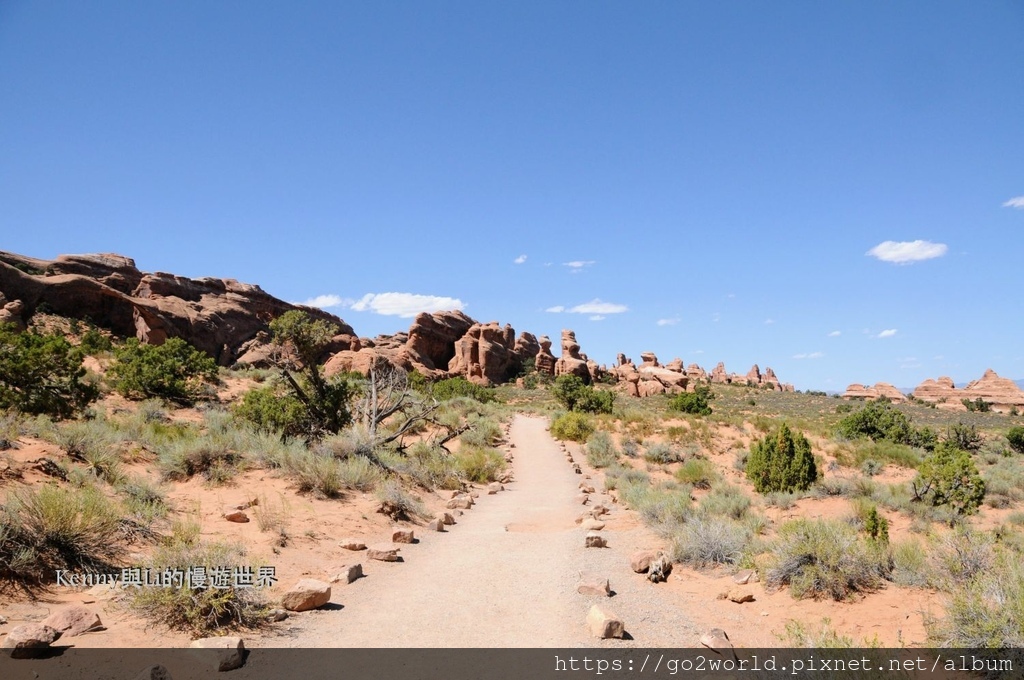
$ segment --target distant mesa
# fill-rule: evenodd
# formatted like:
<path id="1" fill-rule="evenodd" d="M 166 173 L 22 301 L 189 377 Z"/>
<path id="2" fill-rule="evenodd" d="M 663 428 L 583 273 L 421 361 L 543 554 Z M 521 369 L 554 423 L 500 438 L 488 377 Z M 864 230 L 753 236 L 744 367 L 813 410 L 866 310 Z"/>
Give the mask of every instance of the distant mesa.
<path id="1" fill-rule="evenodd" d="M 351 371 L 366 374 L 383 363 L 418 372 L 431 379 L 461 376 L 478 385 L 495 385 L 514 379 L 532 362 L 537 372 L 549 376 L 576 375 L 586 383 L 611 382 L 619 391 L 632 396 L 680 393 L 706 382 L 749 386 L 780 391 L 793 391 L 793 385 L 781 384 L 771 367 L 762 372 L 756 364 L 744 375 L 727 373 L 721 362 L 709 373 L 696 364 L 687 365 L 678 357 L 663 365 L 653 352 L 642 352 L 639 366 L 620 353 L 612 369 L 598 364 L 583 353 L 572 329 L 561 331 L 559 357 L 552 354 L 552 339 L 527 332 L 517 334 L 511 325 L 474 320 L 459 310 L 417 314 L 408 331 L 374 338 L 358 337 L 352 327 L 336 316 L 319 309 L 291 304 L 267 294 L 258 286 L 229 279 L 206 278 L 192 279 L 165 273 L 142 273 L 131 258 L 116 254 L 61 255 L 54 260 L 42 260 L 0 251 L 0 323 L 12 323 L 23 329 L 37 310 L 88 321 L 121 337 L 134 337 L 149 344 L 160 344 L 170 337 L 180 337 L 216 359 L 220 365 L 270 366 L 283 349 L 272 344 L 269 322 L 295 308 L 339 327 L 322 359 L 328 376 Z"/>
<path id="2" fill-rule="evenodd" d="M 855 383 L 848 386 L 846 390 L 841 397 L 845 399 L 855 399 L 876 400 L 880 398 L 884 398 L 894 403 L 902 403 L 908 400 L 906 395 L 901 392 L 891 384 L 883 382 L 879 382 L 869 387 Z"/>
<path id="3" fill-rule="evenodd" d="M 970 382 L 963 389 L 957 388 L 950 377 L 941 377 L 937 379 L 925 379 L 913 392 L 913 396 L 918 399 L 936 404 L 938 408 L 959 411 L 967 410 L 962 400 L 973 402 L 979 399 L 989 404 L 993 411 L 1008 412 L 1013 408 L 1024 409 L 1024 390 L 1012 380 L 1001 377 L 991 369 L 987 369 L 980 379 Z"/>

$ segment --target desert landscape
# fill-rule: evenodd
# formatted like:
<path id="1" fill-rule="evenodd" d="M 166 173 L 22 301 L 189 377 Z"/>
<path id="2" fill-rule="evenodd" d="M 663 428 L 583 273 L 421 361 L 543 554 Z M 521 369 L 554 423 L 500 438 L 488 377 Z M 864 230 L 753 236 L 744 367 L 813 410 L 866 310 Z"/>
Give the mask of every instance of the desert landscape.
<path id="1" fill-rule="evenodd" d="M 961 390 L 940 377 L 905 395 L 888 385 L 851 385 L 844 395 L 797 391 L 766 368 L 738 374 L 643 354 L 638 364 L 621 354 L 610 368 L 588 359 L 568 329 L 555 357 L 550 339 L 453 312 L 419 314 L 405 333 L 366 339 L 334 315 L 274 299 L 255 285 L 141 272 L 121 255 L 68 255 L 49 261 L 0 252 L 4 320 L 0 366 L 2 525 L 0 536 L 0 644 L 9 654 L 35 656 L 56 648 L 274 647 L 703 647 L 725 655 L 743 648 L 800 647 L 963 648 L 1020 646 L 1024 623 L 1013 603 L 1023 588 L 1020 555 L 1024 547 L 1024 390 L 991 371 Z"/>

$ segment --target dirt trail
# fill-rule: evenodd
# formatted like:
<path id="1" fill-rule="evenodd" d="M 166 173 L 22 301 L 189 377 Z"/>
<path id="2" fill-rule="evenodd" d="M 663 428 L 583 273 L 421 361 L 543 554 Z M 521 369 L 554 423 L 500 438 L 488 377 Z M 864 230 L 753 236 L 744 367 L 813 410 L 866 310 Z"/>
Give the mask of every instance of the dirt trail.
<path id="1" fill-rule="evenodd" d="M 418 532 L 419 544 L 402 546 L 403 563 L 368 562 L 355 552 L 351 562 L 362 561 L 367 576 L 349 585 L 336 585 L 333 590 L 334 607 L 295 617 L 284 636 L 262 641 L 268 646 L 335 647 L 557 647 L 638 645 L 694 643 L 694 629 L 658 588 L 628 570 L 628 555 L 635 547 L 649 547 L 653 538 L 621 509 L 615 508 L 608 522 L 609 549 L 583 549 L 584 531 L 573 521 L 584 509 L 576 500 L 581 476 L 574 474 L 558 444 L 546 433 L 546 419 L 516 416 L 509 437 L 515 445 L 514 482 L 496 496 L 484 496 L 445 533 Z M 609 577 L 616 596 L 603 602 L 621 615 L 635 640 L 598 641 L 588 636 L 584 626 L 585 614 L 596 599 L 575 593 L 581 572 Z"/>

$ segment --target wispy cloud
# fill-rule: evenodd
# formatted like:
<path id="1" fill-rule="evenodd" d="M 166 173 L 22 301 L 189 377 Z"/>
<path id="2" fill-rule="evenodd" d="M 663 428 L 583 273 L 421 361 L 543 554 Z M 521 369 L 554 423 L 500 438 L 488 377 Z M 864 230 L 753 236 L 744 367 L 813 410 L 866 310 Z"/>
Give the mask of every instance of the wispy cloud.
<path id="1" fill-rule="evenodd" d="M 1003 207 L 1007 207 L 1019 209 L 1024 209 L 1024 196 L 1019 196 L 1012 198 L 1002 204 Z"/>
<path id="2" fill-rule="evenodd" d="M 333 294 L 319 295 L 301 302 L 294 304 L 323 309 L 346 306 L 350 306 L 354 302 L 352 299 L 346 298 Z"/>
<path id="3" fill-rule="evenodd" d="M 627 312 L 628 308 L 626 305 L 602 301 L 596 297 L 595 300 L 575 306 L 567 310 L 571 313 L 588 314 L 615 314 Z"/>
<path id="4" fill-rule="evenodd" d="M 704 350 L 700 349 L 693 351 L 693 354 L 704 354 Z"/>
<path id="5" fill-rule="evenodd" d="M 680 324 L 681 320 L 678 316 L 673 318 L 668 318 L 658 319 L 656 323 L 659 326 L 667 326 Z"/>
<path id="6" fill-rule="evenodd" d="M 886 241 L 881 243 L 865 253 L 882 261 L 900 264 L 908 264 L 920 261 L 941 257 L 947 252 L 948 248 L 946 244 L 930 242 L 922 240 L 896 242 L 892 241 Z"/>
<path id="7" fill-rule="evenodd" d="M 602 315 L 593 315 L 589 317 L 590 322 L 591 321 L 601 321 L 606 319 L 606 316 Z"/>
<path id="8" fill-rule="evenodd" d="M 514 263 L 518 265 L 518 264 L 522 264 L 526 262 L 527 258 L 527 255 L 523 254 L 514 259 Z"/>
<path id="9" fill-rule="evenodd" d="M 828 334 L 828 337 L 837 337 L 841 336 L 841 331 L 837 330 L 834 330 Z"/>
<path id="10" fill-rule="evenodd" d="M 571 273 L 579 273 L 586 268 L 596 264 L 596 261 L 590 261 L 576 260 L 574 261 L 564 262 L 562 266 L 568 267 Z"/>
<path id="11" fill-rule="evenodd" d="M 764 321 L 765 326 L 766 325 L 771 325 L 776 323 L 774 319 L 770 318 L 769 318 Z"/>
<path id="12" fill-rule="evenodd" d="M 897 329 L 886 329 L 877 334 L 876 338 L 887 338 L 895 336 L 897 333 Z"/>
<path id="13" fill-rule="evenodd" d="M 397 316 L 404 318 L 412 317 L 421 312 L 429 313 L 450 310 L 461 310 L 465 308 L 465 303 L 457 298 L 407 293 L 388 292 L 376 294 L 370 293 L 351 305 L 351 309 L 355 311 L 368 311 L 382 315 Z"/>
<path id="14" fill-rule="evenodd" d="M 821 358 L 825 356 L 823 352 L 818 351 L 816 352 L 795 354 L 792 358 L 797 360 L 808 359 L 817 359 Z"/>
<path id="15" fill-rule="evenodd" d="M 621 304 L 606 302 L 596 298 L 588 302 L 584 303 L 568 308 L 562 305 L 557 305 L 548 308 L 544 311 L 552 313 L 560 313 L 565 312 L 569 313 L 590 315 L 592 320 L 602 320 L 604 315 L 624 313 L 628 311 L 628 306 Z M 598 316 L 602 319 L 593 318 Z"/>

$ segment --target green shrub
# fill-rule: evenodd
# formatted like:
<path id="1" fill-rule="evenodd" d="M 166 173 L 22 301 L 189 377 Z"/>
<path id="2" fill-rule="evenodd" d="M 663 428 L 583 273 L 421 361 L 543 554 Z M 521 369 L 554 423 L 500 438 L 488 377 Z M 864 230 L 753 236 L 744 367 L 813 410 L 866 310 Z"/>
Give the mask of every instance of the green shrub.
<path id="1" fill-rule="evenodd" d="M 712 411 L 709 402 L 716 397 L 709 387 L 705 385 L 697 385 L 694 392 L 684 392 L 676 395 L 669 400 L 669 409 L 689 414 L 705 416 L 711 415 Z"/>
<path id="2" fill-rule="evenodd" d="M 981 504 L 985 494 L 985 483 L 982 479 L 973 460 L 968 452 L 957 448 L 951 442 L 947 441 L 939 445 L 921 464 L 918 477 L 911 483 L 915 500 L 928 500 L 934 506 L 947 505 L 958 515 L 973 514 Z"/>
<path id="3" fill-rule="evenodd" d="M 80 350 L 71 346 L 63 337 L 52 335 L 41 335 L 34 332 L 18 332 L 13 326 L 0 324 L 0 410 L 11 409 L 30 414 L 45 414 L 57 418 L 68 418 L 85 409 L 100 394 L 95 386 L 83 381 L 86 371 L 82 364 L 83 356 Z"/>
<path id="4" fill-rule="evenodd" d="M 776 431 L 753 443 L 746 467 L 746 474 L 759 493 L 805 491 L 818 479 L 818 472 L 809 442 L 802 434 L 792 432 L 784 422 Z"/>
<path id="5" fill-rule="evenodd" d="M 96 328 L 92 327 L 85 331 L 80 340 L 79 345 L 79 349 L 86 355 L 95 355 L 113 350 L 113 344 L 109 336 L 102 333 Z"/>
<path id="6" fill-rule="evenodd" d="M 710 489 L 713 483 L 720 478 L 718 473 L 713 463 L 707 459 L 701 458 L 691 458 L 683 463 L 674 473 L 675 478 L 682 483 L 688 484 L 697 489 Z"/>
<path id="7" fill-rule="evenodd" d="M 593 413 L 611 413 L 614 405 L 614 393 L 607 391 L 599 391 L 585 384 L 581 378 L 575 375 L 568 374 L 559 377 L 555 380 L 551 388 L 551 394 L 560 404 L 570 411 Z"/>
<path id="8" fill-rule="evenodd" d="M 469 418 L 469 423 L 470 429 L 463 433 L 459 438 L 462 443 L 466 445 L 478 447 L 491 447 L 501 442 L 503 436 L 503 432 L 500 424 L 492 418 L 484 417 Z"/>
<path id="9" fill-rule="evenodd" d="M 505 461 L 500 451 L 490 448 L 471 446 L 462 446 L 453 457 L 453 463 L 455 468 L 462 477 L 471 481 L 481 483 L 491 482 L 496 480 L 505 466 Z"/>
<path id="10" fill-rule="evenodd" d="M 944 440 L 959 449 L 966 451 L 976 451 L 980 449 L 982 444 L 982 438 L 975 425 L 967 425 L 959 421 L 958 423 L 948 426 L 944 438 Z"/>
<path id="11" fill-rule="evenodd" d="M 1018 454 L 1024 454 L 1024 427 L 1012 427 L 1007 433 L 1006 438 L 1011 448 Z"/>
<path id="12" fill-rule="evenodd" d="M 586 446 L 586 454 L 588 462 L 593 468 L 605 468 L 614 465 L 618 460 L 618 453 L 614 443 L 609 435 L 605 432 L 601 431 L 596 431 L 588 438 Z"/>
<path id="13" fill-rule="evenodd" d="M 313 451 L 304 450 L 298 453 L 288 457 L 285 463 L 285 468 L 288 474 L 296 480 L 299 493 L 310 493 L 323 498 L 335 498 L 341 495 L 344 485 L 342 478 L 342 461 L 330 455 Z"/>
<path id="14" fill-rule="evenodd" d="M 213 359 L 180 338 L 170 338 L 161 345 L 142 344 L 136 339 L 130 339 L 115 351 L 115 360 L 108 372 L 114 389 L 128 399 L 160 398 L 183 404 L 191 404 L 203 394 L 204 383 L 217 380 L 218 370 Z"/>
<path id="15" fill-rule="evenodd" d="M 875 591 L 891 572 L 892 566 L 887 551 L 876 546 L 870 546 L 860 541 L 856 531 L 846 523 L 832 520 L 814 520 L 800 519 L 783 524 L 779 530 L 779 537 L 773 548 L 773 562 L 766 575 L 766 586 L 773 589 L 787 584 L 795 599 L 829 597 L 836 601 L 844 600 L 852 593 Z"/>
<path id="16" fill-rule="evenodd" d="M 553 437 L 560 440 L 569 440 L 584 443 L 594 431 L 594 426 L 589 417 L 581 413 L 575 412 L 569 412 L 558 416 L 552 423 L 550 430 Z"/>
<path id="17" fill-rule="evenodd" d="M 495 394 L 493 389 L 471 383 L 465 377 L 457 376 L 429 384 L 429 393 L 439 401 L 446 401 L 461 397 L 467 397 L 482 403 L 495 401 Z"/>
<path id="18" fill-rule="evenodd" d="M 242 399 L 234 408 L 234 415 L 253 426 L 258 433 L 276 434 L 286 438 L 303 436 L 311 430 L 307 410 L 298 398 L 284 390 L 281 385 L 268 385 L 263 387 L 251 389 L 244 394 Z"/>
<path id="19" fill-rule="evenodd" d="M 973 412 L 990 412 L 992 404 L 983 400 L 980 396 L 973 401 L 966 398 L 961 399 L 961 401 L 968 411 Z"/>
<path id="20" fill-rule="evenodd" d="M 684 524 L 674 536 L 671 551 L 671 560 L 699 569 L 725 564 L 736 564 L 751 540 L 750 531 L 737 521 L 719 516 L 711 515 L 694 517 Z"/>
<path id="21" fill-rule="evenodd" d="M 233 629 L 255 629 L 265 624 L 268 609 L 261 593 L 261 588 L 237 586 L 229 581 L 227 587 L 202 587 L 192 580 L 196 567 L 205 568 L 208 579 L 212 579 L 214 570 L 222 568 L 247 570 L 254 575 L 254 583 L 264 565 L 250 563 L 245 557 L 243 546 L 223 543 L 206 543 L 198 540 L 198 524 L 192 528 L 176 530 L 166 544 L 157 549 L 148 565 L 152 573 L 157 575 L 178 571 L 188 576 L 187 580 L 161 587 L 134 587 L 130 605 L 146 617 L 174 629 L 188 632 L 198 637 Z"/>
<path id="22" fill-rule="evenodd" d="M 861 409 L 845 417 L 839 422 L 837 430 L 840 435 L 849 438 L 867 437 L 875 441 L 887 440 L 892 442 L 929 449 L 934 448 L 937 438 L 934 432 L 928 428 L 915 429 L 906 415 L 887 402 L 878 400 L 869 403 Z"/>
<path id="23" fill-rule="evenodd" d="M 959 525 L 952 531 L 933 536 L 929 546 L 932 585 L 948 592 L 960 591 L 983 574 L 991 570 L 996 560 L 995 543 L 993 534 L 974 530 L 967 526 Z"/>

